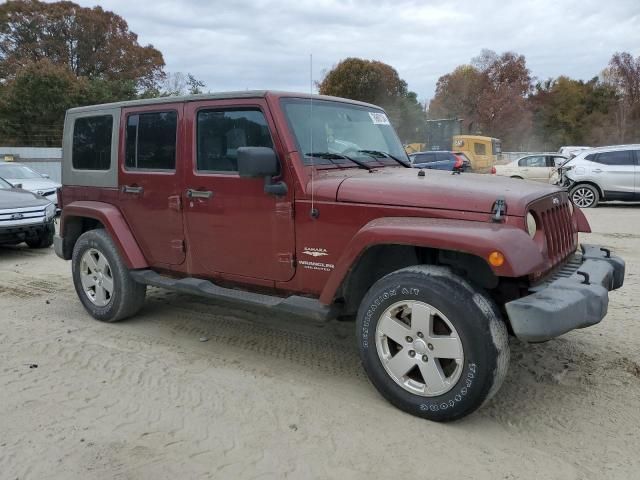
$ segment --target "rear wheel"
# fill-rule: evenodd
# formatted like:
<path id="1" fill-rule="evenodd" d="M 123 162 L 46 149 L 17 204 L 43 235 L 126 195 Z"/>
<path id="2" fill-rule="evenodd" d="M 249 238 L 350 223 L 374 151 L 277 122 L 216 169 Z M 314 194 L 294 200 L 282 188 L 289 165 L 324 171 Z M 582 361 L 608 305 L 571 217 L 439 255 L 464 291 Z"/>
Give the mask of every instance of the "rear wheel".
<path id="1" fill-rule="evenodd" d="M 379 280 L 364 297 L 358 313 L 357 326 L 360 355 L 365 371 L 374 385 L 384 397 L 397 407 L 411 414 L 436 421 L 450 421 L 468 415 L 492 397 L 499 388 L 506 374 L 509 360 L 508 335 L 495 304 L 481 292 L 443 267 L 419 266 L 399 270 Z"/>
<path id="2" fill-rule="evenodd" d="M 147 287 L 134 281 L 108 233 L 102 229 L 97 229 L 86 232 L 80 236 L 75 245 L 72 258 L 72 272 L 75 289 L 85 309 L 95 318 L 102 321 L 111 322 L 122 320 L 135 314 L 143 305 Z"/>
<path id="3" fill-rule="evenodd" d="M 572 188 L 570 195 L 571 201 L 577 206 L 581 208 L 591 208 L 598 205 L 600 195 L 598 189 L 592 185 L 588 184 L 580 184 Z"/>

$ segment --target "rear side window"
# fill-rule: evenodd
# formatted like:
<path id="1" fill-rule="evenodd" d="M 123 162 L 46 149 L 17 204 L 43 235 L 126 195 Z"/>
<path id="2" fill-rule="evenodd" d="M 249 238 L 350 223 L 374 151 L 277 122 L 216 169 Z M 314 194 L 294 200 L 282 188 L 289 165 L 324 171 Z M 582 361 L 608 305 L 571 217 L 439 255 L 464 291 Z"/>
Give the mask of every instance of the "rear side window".
<path id="1" fill-rule="evenodd" d="M 437 153 L 436 156 L 436 160 L 438 161 L 455 160 L 450 153 Z"/>
<path id="2" fill-rule="evenodd" d="M 486 145 L 481 143 L 474 143 L 474 153 L 478 155 L 486 155 Z"/>
<path id="3" fill-rule="evenodd" d="M 634 161 L 632 151 L 627 150 L 625 151 L 615 151 L 599 153 L 593 161 L 600 164 L 609 165 L 634 165 Z"/>
<path id="4" fill-rule="evenodd" d="M 111 147 L 113 123 L 113 117 L 110 115 L 103 115 L 99 116 L 77 118 L 74 123 L 72 151 L 72 164 L 74 169 L 81 170 L 109 170 L 111 162 Z"/>
<path id="5" fill-rule="evenodd" d="M 173 111 L 166 112 L 154 112 L 129 115 L 127 119 L 125 167 L 132 169 L 163 170 L 174 170 L 176 161 L 177 112 Z"/>
<path id="6" fill-rule="evenodd" d="M 237 163 L 237 150 L 241 147 L 273 147 L 268 125 L 262 112 L 257 109 L 236 109 L 223 110 L 200 110 L 197 115 L 197 170 L 204 171 L 223 171 L 234 172 L 238 170 Z"/>

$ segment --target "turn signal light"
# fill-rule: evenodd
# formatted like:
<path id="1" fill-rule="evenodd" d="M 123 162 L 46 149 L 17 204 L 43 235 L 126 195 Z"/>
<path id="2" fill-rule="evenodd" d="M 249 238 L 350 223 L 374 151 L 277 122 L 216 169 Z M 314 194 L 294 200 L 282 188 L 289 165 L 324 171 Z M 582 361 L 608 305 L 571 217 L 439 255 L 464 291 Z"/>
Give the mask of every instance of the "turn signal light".
<path id="1" fill-rule="evenodd" d="M 505 257 L 504 256 L 501 252 L 497 251 L 493 251 L 489 256 L 488 259 L 490 264 L 495 267 L 499 267 L 503 265 L 505 261 Z"/>

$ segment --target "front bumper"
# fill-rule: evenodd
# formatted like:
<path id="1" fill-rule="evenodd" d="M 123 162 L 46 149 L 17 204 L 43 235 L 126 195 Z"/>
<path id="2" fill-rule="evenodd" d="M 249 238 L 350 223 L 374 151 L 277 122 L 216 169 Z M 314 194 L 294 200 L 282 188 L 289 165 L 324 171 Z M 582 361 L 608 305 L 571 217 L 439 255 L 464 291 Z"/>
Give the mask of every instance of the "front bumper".
<path id="1" fill-rule="evenodd" d="M 608 305 L 608 292 L 621 287 L 624 281 L 625 263 L 621 258 L 610 254 L 609 250 L 593 245 L 582 245 L 581 252 L 575 254 L 562 269 L 555 273 L 550 280 L 531 288 L 532 294 L 507 303 L 505 307 L 514 333 L 519 339 L 529 342 L 543 342 L 575 329 L 588 327 L 598 323 L 606 316 Z"/>
<path id="2" fill-rule="evenodd" d="M 4 226 L 0 227 L 0 244 L 12 244 L 19 243 L 28 239 L 33 239 L 41 236 L 46 229 L 55 229 L 53 220 L 47 222 L 42 222 L 10 226 Z"/>

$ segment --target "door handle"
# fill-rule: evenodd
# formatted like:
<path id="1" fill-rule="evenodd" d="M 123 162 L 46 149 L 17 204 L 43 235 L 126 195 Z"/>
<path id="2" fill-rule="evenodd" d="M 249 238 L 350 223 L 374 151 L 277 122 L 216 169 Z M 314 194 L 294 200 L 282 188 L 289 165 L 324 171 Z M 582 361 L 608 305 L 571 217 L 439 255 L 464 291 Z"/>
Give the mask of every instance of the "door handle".
<path id="1" fill-rule="evenodd" d="M 600 169 L 593 169 L 593 172 L 596 173 L 600 173 L 603 171 Z"/>
<path id="2" fill-rule="evenodd" d="M 197 198 L 208 199 L 212 197 L 214 192 L 210 191 L 196 190 L 192 189 L 188 189 L 186 192 L 188 198 Z"/>
<path id="3" fill-rule="evenodd" d="M 143 187 L 139 186 L 130 186 L 126 185 L 122 187 L 122 189 L 123 193 L 140 194 L 144 191 Z"/>

